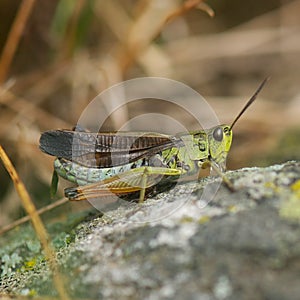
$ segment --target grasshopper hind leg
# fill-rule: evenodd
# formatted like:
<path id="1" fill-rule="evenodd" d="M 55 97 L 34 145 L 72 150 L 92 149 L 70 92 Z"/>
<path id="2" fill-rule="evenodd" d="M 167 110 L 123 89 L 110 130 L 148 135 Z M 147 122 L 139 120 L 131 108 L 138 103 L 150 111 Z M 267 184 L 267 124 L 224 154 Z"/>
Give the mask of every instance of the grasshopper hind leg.
<path id="1" fill-rule="evenodd" d="M 141 184 L 141 188 L 140 192 L 139 201 L 140 204 L 144 202 L 145 198 L 145 194 L 147 185 L 147 179 L 148 171 L 146 166 L 144 169 L 144 171 L 142 175 Z"/>
<path id="2" fill-rule="evenodd" d="M 65 189 L 65 196 L 72 200 L 78 201 L 81 200 L 86 200 L 98 198 L 105 196 L 110 196 L 114 194 L 118 196 L 130 196 L 130 194 L 138 192 L 139 194 L 139 202 L 141 203 L 144 201 L 147 189 L 151 190 L 155 186 L 163 184 L 165 176 L 170 177 L 174 180 L 181 175 L 181 171 L 177 169 L 166 168 L 162 167 L 152 167 L 148 166 L 134 169 L 95 183 L 83 186 L 69 188 Z"/>

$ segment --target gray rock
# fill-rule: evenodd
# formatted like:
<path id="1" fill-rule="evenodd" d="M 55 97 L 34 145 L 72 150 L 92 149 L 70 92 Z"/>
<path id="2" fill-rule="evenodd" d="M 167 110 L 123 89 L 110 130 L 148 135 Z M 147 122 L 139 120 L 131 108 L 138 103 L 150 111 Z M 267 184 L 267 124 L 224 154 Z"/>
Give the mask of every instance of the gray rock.
<path id="1" fill-rule="evenodd" d="M 300 269 L 300 162 L 288 162 L 281 165 L 276 165 L 266 168 L 248 168 L 225 173 L 233 183 L 236 191 L 232 193 L 216 177 L 209 177 L 197 182 L 190 182 L 176 185 L 173 189 L 146 200 L 142 205 L 121 201 L 114 210 L 107 210 L 105 215 L 82 222 L 73 229 L 69 243 L 58 243 L 57 254 L 59 264 L 66 280 L 66 287 L 72 298 L 97 299 L 199 299 L 203 300 L 220 299 L 299 299 L 300 291 L 299 279 Z M 18 272 L 11 267 L 11 274 L 2 274 L 0 292 L 18 294 L 56 295 L 48 268 L 44 261 L 40 259 L 31 270 L 24 268 L 25 260 L 19 266 Z M 14 248 L 14 252 L 21 256 L 24 246 L 21 242 Z M 56 241 L 65 241 L 70 233 L 60 234 Z M 7 248 L 5 255 L 12 255 L 11 248 Z"/>

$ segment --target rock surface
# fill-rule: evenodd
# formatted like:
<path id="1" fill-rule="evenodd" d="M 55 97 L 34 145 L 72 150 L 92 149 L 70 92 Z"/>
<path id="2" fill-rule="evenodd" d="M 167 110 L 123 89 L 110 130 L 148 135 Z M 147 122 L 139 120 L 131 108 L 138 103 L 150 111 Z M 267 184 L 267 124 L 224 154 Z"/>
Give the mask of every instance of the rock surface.
<path id="1" fill-rule="evenodd" d="M 299 299 L 300 291 L 299 279 L 300 269 L 300 162 L 288 162 L 281 165 L 276 165 L 265 168 L 249 168 L 228 172 L 226 176 L 233 182 L 236 191 L 232 193 L 214 177 L 209 177 L 197 182 L 179 184 L 173 189 L 149 199 L 142 205 L 135 204 L 121 205 L 105 214 L 83 222 L 71 229 L 59 233 L 52 240 L 57 250 L 57 259 L 66 280 L 66 287 L 72 299 L 218 299 Z M 56 296 L 47 265 L 43 259 L 39 245 L 32 232 L 23 234 L 23 240 L 4 240 L 2 236 L 0 253 L 2 273 L 0 287 L 0 293 L 23 295 Z"/>

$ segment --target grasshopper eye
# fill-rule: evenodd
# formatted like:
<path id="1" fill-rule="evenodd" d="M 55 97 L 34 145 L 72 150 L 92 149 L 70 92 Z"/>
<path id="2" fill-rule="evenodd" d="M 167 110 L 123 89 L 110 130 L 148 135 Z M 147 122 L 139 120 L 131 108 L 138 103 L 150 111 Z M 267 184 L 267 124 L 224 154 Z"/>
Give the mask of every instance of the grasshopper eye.
<path id="1" fill-rule="evenodd" d="M 223 131 L 221 127 L 218 127 L 214 129 L 213 134 L 213 138 L 217 141 L 221 142 L 223 139 Z"/>

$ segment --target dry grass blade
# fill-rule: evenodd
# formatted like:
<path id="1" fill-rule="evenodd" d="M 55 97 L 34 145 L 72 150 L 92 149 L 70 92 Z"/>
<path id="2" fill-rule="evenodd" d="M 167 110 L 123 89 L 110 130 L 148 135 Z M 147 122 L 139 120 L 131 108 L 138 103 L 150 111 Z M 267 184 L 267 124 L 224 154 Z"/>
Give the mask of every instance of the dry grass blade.
<path id="1" fill-rule="evenodd" d="M 68 128 L 72 125 L 68 123 L 40 108 L 36 105 L 32 103 L 21 97 L 16 96 L 15 94 L 9 91 L 6 91 L 6 95 L 1 97 L 0 104 L 9 107 L 11 111 L 17 112 L 12 120 L 7 124 L 2 125 L 0 131 L 0 137 L 6 134 L 8 129 L 14 124 L 17 123 L 18 119 L 23 118 L 27 119 L 33 123 L 37 121 L 43 126 L 46 127 L 48 126 L 46 125 L 52 122 L 56 122 L 57 126 L 64 128 Z M 1 93 L 1 86 L 0 91 Z"/>
<path id="2" fill-rule="evenodd" d="M 4 82 L 14 56 L 22 34 L 24 30 L 25 26 L 33 7 L 35 0 L 23 0 L 10 32 L 6 43 L 4 47 L 2 55 L 0 61 L 0 83 Z"/>
<path id="3" fill-rule="evenodd" d="M 20 225 L 29 221 L 30 220 L 30 216 L 28 215 L 15 221 L 5 226 L 0 229 L 0 235 L 1 235 L 6 232 L 7 232 Z M 67 198 L 63 198 L 42 208 L 36 211 L 37 214 L 40 215 L 56 207 L 60 206 L 69 201 Z"/>
<path id="4" fill-rule="evenodd" d="M 65 34 L 65 38 L 62 40 L 64 41 L 62 47 L 62 58 L 69 58 L 71 55 L 73 51 L 76 38 L 76 27 L 78 26 L 78 22 L 80 15 L 81 12 L 86 2 L 86 0 L 78 0 L 75 5 L 73 13 L 69 21 L 69 23 Z"/>
<path id="5" fill-rule="evenodd" d="M 183 15 L 189 11 L 190 10 L 196 8 L 200 9 L 204 11 L 211 17 L 212 17 L 214 16 L 214 12 L 212 8 L 202 0 L 188 0 L 184 2 L 181 7 L 177 9 L 169 15 L 166 19 L 166 23 L 171 21 L 176 18 Z"/>
<path id="6" fill-rule="evenodd" d="M 0 144 L 0 157 L 13 182 L 22 202 L 24 208 L 27 212 L 31 219 L 33 226 L 40 241 L 51 269 L 53 272 L 53 278 L 56 289 L 61 299 L 69 299 L 68 295 L 65 290 L 62 278 L 58 270 L 57 264 L 55 260 L 55 253 L 51 246 L 49 241 L 49 237 L 40 217 L 23 183 L 19 177 L 16 171 L 7 155 Z"/>

